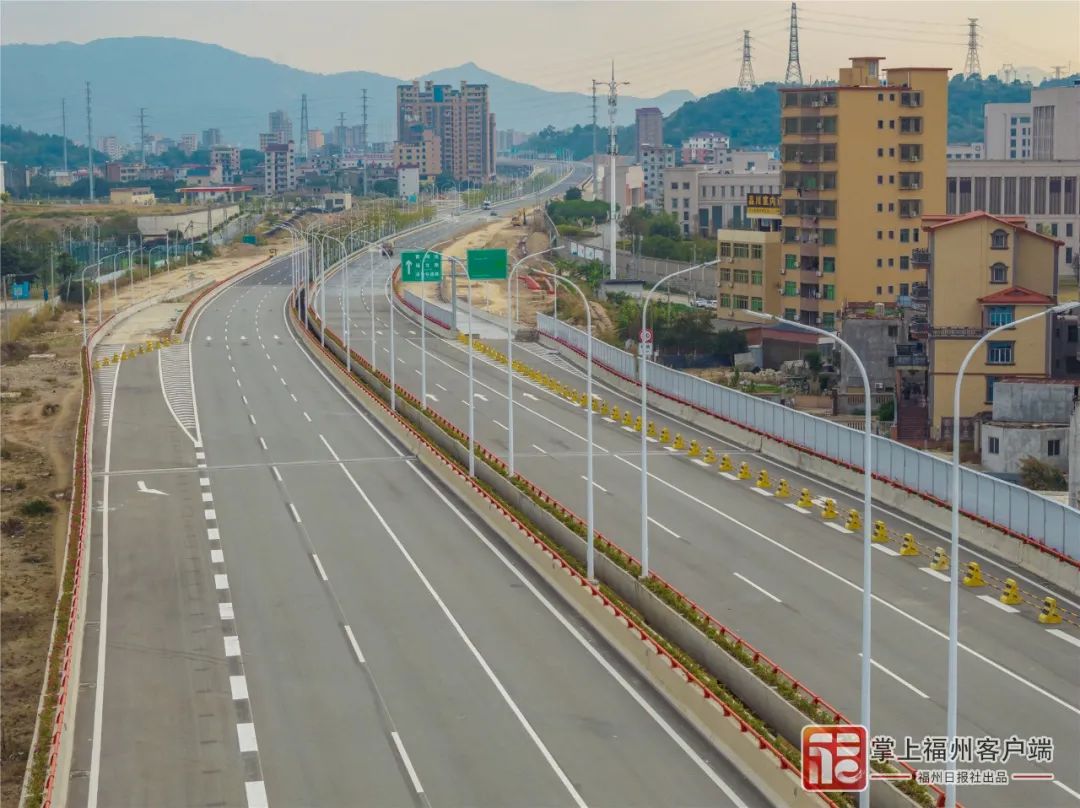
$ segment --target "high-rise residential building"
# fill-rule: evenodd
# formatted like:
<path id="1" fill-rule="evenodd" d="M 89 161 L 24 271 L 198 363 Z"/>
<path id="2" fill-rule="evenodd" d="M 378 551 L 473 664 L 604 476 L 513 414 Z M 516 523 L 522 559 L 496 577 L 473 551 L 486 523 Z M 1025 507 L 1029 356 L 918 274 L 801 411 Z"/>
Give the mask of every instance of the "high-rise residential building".
<path id="1" fill-rule="evenodd" d="M 781 88 L 782 198 L 785 291 L 782 315 L 832 330 L 846 304 L 896 302 L 901 287 L 925 280 L 925 272 L 912 262 L 912 249 L 920 246 L 920 221 L 924 215 L 945 213 L 947 110 L 947 68 L 891 68 L 885 81 L 879 69 L 880 57 L 853 57 L 851 67 L 841 68 L 837 86 Z"/>
<path id="2" fill-rule="evenodd" d="M 424 130 L 430 130 L 439 138 L 442 173 L 450 174 L 457 180 L 487 181 L 495 174 L 495 116 L 490 110 L 488 86 L 461 82 L 458 88 L 427 81 L 422 86 L 418 80 L 409 84 L 397 85 L 397 142 L 404 144 L 416 144 L 421 142 Z"/>
<path id="3" fill-rule="evenodd" d="M 282 110 L 278 110 L 268 114 L 268 126 L 269 132 L 277 136 L 277 143 L 287 143 L 293 140 L 293 134 L 292 121 L 286 112 Z"/>
<path id="4" fill-rule="evenodd" d="M 222 144 L 223 140 L 220 128 L 209 128 L 202 131 L 201 136 L 201 145 L 203 149 L 209 149 L 215 146 Z"/>
<path id="5" fill-rule="evenodd" d="M 674 146 L 656 145 L 642 145 L 640 150 L 639 159 L 643 170 L 645 190 L 645 200 L 647 208 L 662 210 L 664 196 L 663 179 L 665 170 L 675 166 L 675 150 Z"/>
<path id="6" fill-rule="evenodd" d="M 114 161 L 119 160 L 122 155 L 122 149 L 117 137 L 112 135 L 100 137 L 97 146 L 98 150 L 106 154 L 110 160 Z"/>
<path id="7" fill-rule="evenodd" d="M 294 142 L 289 141 L 285 143 L 268 143 L 265 148 L 264 177 L 264 192 L 268 197 L 296 190 L 295 159 Z"/>
<path id="8" fill-rule="evenodd" d="M 699 132 L 683 141 L 681 145 L 681 162 L 685 164 L 707 164 L 715 162 L 717 152 L 730 149 L 730 138 L 720 133 L 714 132 Z"/>
<path id="9" fill-rule="evenodd" d="M 180 141 L 180 149 L 186 154 L 191 155 L 198 147 L 199 143 L 198 136 L 193 133 L 188 134 L 182 134 Z"/>
<path id="10" fill-rule="evenodd" d="M 308 140 L 307 144 L 309 152 L 313 152 L 323 148 L 325 145 L 325 136 L 322 130 L 318 129 L 308 129 Z"/>
<path id="11" fill-rule="evenodd" d="M 1072 85 L 1032 90 L 1030 103 L 986 104 L 984 108 L 984 138 L 986 146 L 986 159 L 997 160 L 1080 160 L 1080 80 Z"/>
<path id="12" fill-rule="evenodd" d="M 636 130 L 635 149 L 635 157 L 640 163 L 642 156 L 642 147 L 646 145 L 657 146 L 662 146 L 664 142 L 663 135 L 663 115 L 660 109 L 656 107 L 636 108 L 635 113 Z"/>
<path id="13" fill-rule="evenodd" d="M 239 176 L 241 168 L 239 147 L 218 145 L 211 148 L 210 153 L 210 162 L 212 167 L 220 166 L 224 182 L 232 182 Z"/>
<path id="14" fill-rule="evenodd" d="M 278 137 L 277 133 L 269 132 L 267 133 L 259 133 L 259 151 L 265 151 L 269 145 L 279 143 Z"/>

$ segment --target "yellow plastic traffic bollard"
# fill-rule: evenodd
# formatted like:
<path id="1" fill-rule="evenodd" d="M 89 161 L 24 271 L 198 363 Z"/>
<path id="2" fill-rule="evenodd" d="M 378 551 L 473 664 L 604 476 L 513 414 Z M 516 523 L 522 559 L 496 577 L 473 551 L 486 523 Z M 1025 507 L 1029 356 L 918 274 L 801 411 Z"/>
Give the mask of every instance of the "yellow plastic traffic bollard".
<path id="1" fill-rule="evenodd" d="M 930 568 L 936 571 L 944 571 L 949 569 L 949 558 L 945 550 L 940 546 L 935 548 L 933 558 L 930 565 Z"/>
<path id="2" fill-rule="evenodd" d="M 1016 580 L 1011 578 L 1007 578 L 1004 583 L 1004 588 L 999 600 L 1002 603 L 1008 605 L 1016 605 L 1021 604 L 1022 600 Z"/>
<path id="3" fill-rule="evenodd" d="M 731 472 L 733 469 L 733 465 L 731 459 L 729 455 L 725 453 L 722 456 L 720 461 L 719 470 L 723 472 Z"/>
<path id="4" fill-rule="evenodd" d="M 890 538 L 886 524 L 881 520 L 876 520 L 874 523 L 871 541 L 878 543 L 888 542 Z"/>
<path id="5" fill-rule="evenodd" d="M 845 528 L 853 532 L 860 531 L 862 526 L 860 514 L 857 509 L 850 509 L 845 524 Z"/>
<path id="6" fill-rule="evenodd" d="M 812 496 L 808 488 L 801 489 L 800 497 L 796 504 L 799 508 L 810 509 L 813 505 Z"/>
<path id="7" fill-rule="evenodd" d="M 617 404 L 611 408 L 611 417 L 615 422 L 619 422 L 621 417 L 621 411 Z"/>
<path id="8" fill-rule="evenodd" d="M 112 363 L 114 364 L 119 363 L 120 359 L 120 357 L 118 354 L 114 353 L 111 358 Z"/>
<path id="9" fill-rule="evenodd" d="M 676 433 L 675 438 L 672 444 L 672 447 L 677 450 L 681 450 L 685 448 L 685 442 L 681 434 L 682 433 Z"/>
<path id="10" fill-rule="evenodd" d="M 909 532 L 904 534 L 902 538 L 902 542 L 900 551 L 900 555 L 905 556 L 914 556 L 919 555 L 920 550 L 913 534 Z"/>
<path id="11" fill-rule="evenodd" d="M 657 429 L 654 421 L 649 421 L 647 429 L 647 436 L 653 438 L 657 438 Z"/>
<path id="12" fill-rule="evenodd" d="M 145 352 L 144 346 L 140 344 L 136 350 L 136 353 L 140 355 L 144 354 Z"/>
<path id="13" fill-rule="evenodd" d="M 710 445 L 706 450 L 702 459 L 707 465 L 711 465 L 717 462 L 717 457 L 714 449 Z"/>
<path id="14" fill-rule="evenodd" d="M 774 495 L 778 498 L 788 498 L 790 495 L 789 483 L 785 479 L 781 478 L 778 483 L 777 489 Z"/>
<path id="15" fill-rule="evenodd" d="M 634 419 L 633 427 L 635 432 L 641 432 L 642 428 L 642 419 L 640 415 Z"/>
<path id="16" fill-rule="evenodd" d="M 740 464 L 738 474 L 738 479 L 745 480 L 750 479 L 751 475 L 750 469 L 748 463 L 744 461 Z"/>
<path id="17" fill-rule="evenodd" d="M 835 501 L 828 497 L 825 501 L 821 514 L 822 519 L 827 520 L 833 520 L 838 516 L 838 512 L 836 509 Z"/>
<path id="18" fill-rule="evenodd" d="M 1038 616 L 1038 621 L 1043 624 L 1059 624 L 1062 620 L 1057 604 L 1056 597 L 1046 596 L 1043 605 Z"/>
<path id="19" fill-rule="evenodd" d="M 962 580 L 964 585 L 973 588 L 985 586 L 986 583 L 982 576 L 979 563 L 974 561 L 967 562 L 967 571 Z"/>
<path id="20" fill-rule="evenodd" d="M 767 469 L 762 469 L 759 473 L 755 486 L 760 489 L 765 490 L 771 490 L 771 481 Z"/>
<path id="21" fill-rule="evenodd" d="M 701 452 L 700 444 L 696 439 L 692 439 L 690 443 L 688 450 L 688 457 L 698 457 Z"/>
<path id="22" fill-rule="evenodd" d="M 661 429 L 659 437 L 659 441 L 664 444 L 670 443 L 670 430 L 666 426 Z"/>
<path id="23" fill-rule="evenodd" d="M 633 425 L 633 418 L 629 410 L 625 410 L 623 416 L 622 425 L 629 427 Z"/>
<path id="24" fill-rule="evenodd" d="M 100 361 L 95 360 L 97 361 L 94 361 L 92 366 L 94 370 L 98 369 L 102 366 L 101 365 Z"/>
<path id="25" fill-rule="evenodd" d="M 600 411 L 601 416 L 605 418 L 609 417 L 611 412 L 611 408 L 609 404 L 605 401 L 601 406 Z"/>

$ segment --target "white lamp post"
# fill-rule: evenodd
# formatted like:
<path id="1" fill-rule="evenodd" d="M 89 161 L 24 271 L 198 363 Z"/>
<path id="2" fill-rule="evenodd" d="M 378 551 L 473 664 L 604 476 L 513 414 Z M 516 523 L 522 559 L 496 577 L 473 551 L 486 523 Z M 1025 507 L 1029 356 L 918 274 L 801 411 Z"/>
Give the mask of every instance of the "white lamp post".
<path id="1" fill-rule="evenodd" d="M 953 406 L 953 428 L 951 502 L 949 616 L 949 633 L 947 659 L 947 748 L 954 748 L 957 731 L 958 689 L 958 602 L 959 580 L 959 517 L 961 493 L 960 476 L 960 441 L 959 414 L 961 407 L 961 390 L 964 373 L 968 364 L 980 347 L 992 337 L 1003 331 L 1013 329 L 1021 324 L 1051 315 L 1062 314 L 1080 307 L 1080 303 L 1073 302 L 1054 306 L 989 330 L 972 345 L 960 365 L 954 385 Z M 946 808 L 955 808 L 956 802 L 955 780 L 946 786 Z M 956 771 L 956 760 L 951 755 L 946 765 L 946 771 Z"/>

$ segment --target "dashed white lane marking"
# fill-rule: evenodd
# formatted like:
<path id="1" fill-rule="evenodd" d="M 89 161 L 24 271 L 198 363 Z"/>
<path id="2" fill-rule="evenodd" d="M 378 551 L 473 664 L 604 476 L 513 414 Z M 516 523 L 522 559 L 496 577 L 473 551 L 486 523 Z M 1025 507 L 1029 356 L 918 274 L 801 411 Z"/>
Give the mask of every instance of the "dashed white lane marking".
<path id="1" fill-rule="evenodd" d="M 249 418 L 250 422 L 252 425 L 256 425 L 256 420 L 253 414 L 249 413 Z"/>
<path id="2" fill-rule="evenodd" d="M 235 619 L 235 615 L 233 605 L 231 602 L 225 602 L 223 603 L 219 603 L 219 615 L 221 620 L 231 620 Z"/>
<path id="3" fill-rule="evenodd" d="M 651 517 L 648 517 L 648 521 L 673 537 L 677 539 L 681 538 L 677 533 L 659 522 Z"/>
<path id="4" fill-rule="evenodd" d="M 214 574 L 215 588 L 219 590 L 229 589 L 228 578 L 226 574 Z"/>
<path id="5" fill-rule="evenodd" d="M 224 647 L 226 657 L 233 657 L 240 656 L 241 653 L 239 639 L 236 635 L 224 637 Z"/>
<path id="6" fill-rule="evenodd" d="M 492 419 L 492 422 L 497 426 L 503 429 L 504 431 L 508 431 L 508 427 L 507 426 L 496 419 Z"/>
<path id="7" fill-rule="evenodd" d="M 238 388 L 242 387 L 241 381 L 238 379 L 236 379 L 236 383 Z"/>
<path id="8" fill-rule="evenodd" d="M 195 454 L 196 459 L 199 460 L 205 459 L 205 453 L 202 451 L 196 451 Z"/>
<path id="9" fill-rule="evenodd" d="M 935 570 L 929 567 L 921 567 L 920 569 L 924 572 L 934 577 L 947 583 L 951 582 L 949 576 L 937 570 Z"/>
<path id="10" fill-rule="evenodd" d="M 215 528 L 207 528 L 207 535 L 208 541 L 220 541 L 220 533 L 218 528 L 214 527 Z"/>
<path id="11" fill-rule="evenodd" d="M 593 484 L 594 487 L 605 493 L 610 493 L 604 487 L 594 481 Z M 588 481 L 587 475 L 580 475 L 582 480 Z"/>
<path id="12" fill-rule="evenodd" d="M 276 481 L 282 482 L 282 477 L 277 467 L 272 465 L 271 469 Z"/>
<path id="13" fill-rule="evenodd" d="M 419 780 L 416 772 L 398 733 L 392 730 L 392 737 L 399 754 L 411 780 L 415 792 L 419 795 L 425 793 Z"/>
<path id="14" fill-rule="evenodd" d="M 418 375 L 422 375 L 421 371 L 418 369 L 414 369 L 414 372 Z"/>
<path id="15" fill-rule="evenodd" d="M 895 680 L 909 689 L 923 699 L 929 699 L 928 695 L 895 673 L 871 658 L 871 665 L 875 667 Z M 857 656 L 862 657 L 861 651 Z"/>
<path id="16" fill-rule="evenodd" d="M 298 400 L 295 394 L 290 394 L 291 397 L 294 402 L 298 402 Z"/>
<path id="17" fill-rule="evenodd" d="M 447 388 L 442 385 L 438 383 L 435 383 L 435 386 L 444 392 L 448 392 Z"/>
<path id="18" fill-rule="evenodd" d="M 539 451 L 539 452 L 543 454 L 547 454 L 546 450 L 543 449 L 543 448 L 536 444 L 532 444 L 532 447 Z"/>
<path id="19" fill-rule="evenodd" d="M 259 442 L 261 447 L 264 451 L 269 449 L 268 448 L 264 438 L 263 437 L 259 437 Z"/>
<path id="20" fill-rule="evenodd" d="M 213 502 L 213 496 L 212 492 L 207 491 L 202 493 L 202 502 L 207 503 Z"/>
<path id="21" fill-rule="evenodd" d="M 210 481 L 208 477 L 201 477 L 199 481 L 201 487 L 210 487 Z"/>
<path id="22" fill-rule="evenodd" d="M 1007 613 L 1019 613 L 1020 610 L 1002 602 L 990 595 L 981 595 L 977 598 Z"/>
<path id="23" fill-rule="evenodd" d="M 208 521 L 216 521 L 216 513 L 214 509 L 204 509 L 204 518 Z"/>
<path id="24" fill-rule="evenodd" d="M 830 521 L 826 521 L 825 524 L 830 528 L 842 533 L 849 534 L 853 532 L 848 529 L 837 523 Z"/>
<path id="25" fill-rule="evenodd" d="M 246 680 L 246 676 L 230 676 L 230 688 L 233 700 L 241 700 L 249 698 Z"/>
<path id="26" fill-rule="evenodd" d="M 284 378 L 280 378 L 280 381 L 283 386 L 287 386 L 287 384 Z"/>
<path id="27" fill-rule="evenodd" d="M 1053 628 L 1051 629 L 1047 629 L 1047 633 L 1055 636 L 1080 648 L 1080 639 L 1077 638 L 1059 629 Z"/>
<path id="28" fill-rule="evenodd" d="M 216 564 L 220 564 L 224 563 L 223 551 L 219 549 L 212 549 L 211 552 L 211 563 Z"/>
<path id="29" fill-rule="evenodd" d="M 328 581 L 328 577 L 317 553 L 312 553 L 312 558 L 321 580 Z"/>
<path id="30" fill-rule="evenodd" d="M 245 406 L 248 406 L 249 404 L 248 399 L 247 401 L 246 395 L 242 395 L 242 399 Z"/>
<path id="31" fill-rule="evenodd" d="M 807 509 L 801 507 L 793 503 L 787 503 L 785 506 L 797 512 L 805 515 L 810 513 L 811 511 Z"/>
<path id="32" fill-rule="evenodd" d="M 353 632 L 349 625 L 345 625 L 344 630 L 352 650 L 358 661 L 362 664 L 367 664 L 361 650 L 357 642 Z"/>
<path id="33" fill-rule="evenodd" d="M 297 524 L 301 523 L 301 519 L 299 514 L 294 504 L 290 503 L 288 506 L 294 519 Z"/>
<path id="34" fill-rule="evenodd" d="M 308 413 L 306 411 L 302 413 L 305 419 L 310 423 L 312 420 Z"/>
<path id="35" fill-rule="evenodd" d="M 253 723 L 239 723 L 237 726 L 237 732 L 240 750 L 242 753 L 259 751 Z"/>
<path id="36" fill-rule="evenodd" d="M 733 572 L 733 575 L 771 599 L 777 603 L 782 603 L 782 600 L 764 588 L 737 572 Z"/>
<path id="37" fill-rule="evenodd" d="M 889 556 L 894 557 L 899 557 L 900 553 L 888 547 L 881 544 L 872 544 L 873 548 Z"/>

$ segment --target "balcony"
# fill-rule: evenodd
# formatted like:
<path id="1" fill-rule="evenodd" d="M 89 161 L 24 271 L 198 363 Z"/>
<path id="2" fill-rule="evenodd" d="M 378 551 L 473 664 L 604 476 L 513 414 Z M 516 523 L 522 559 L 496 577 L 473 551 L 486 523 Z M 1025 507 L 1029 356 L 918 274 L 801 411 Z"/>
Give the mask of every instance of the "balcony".
<path id="1" fill-rule="evenodd" d="M 897 344 L 893 363 L 895 367 L 924 367 L 928 366 L 928 356 L 925 352 L 924 347 L 921 343 L 912 343 L 908 344 Z"/>
<path id="2" fill-rule="evenodd" d="M 936 338 L 951 339 L 977 339 L 983 336 L 989 329 L 981 327 L 963 326 L 944 326 L 929 328 L 930 335 Z"/>
<path id="3" fill-rule="evenodd" d="M 926 249 L 912 249 L 911 262 L 914 267 L 929 267 L 931 264 L 930 250 Z"/>

